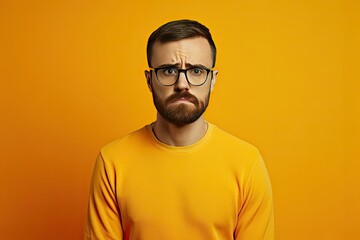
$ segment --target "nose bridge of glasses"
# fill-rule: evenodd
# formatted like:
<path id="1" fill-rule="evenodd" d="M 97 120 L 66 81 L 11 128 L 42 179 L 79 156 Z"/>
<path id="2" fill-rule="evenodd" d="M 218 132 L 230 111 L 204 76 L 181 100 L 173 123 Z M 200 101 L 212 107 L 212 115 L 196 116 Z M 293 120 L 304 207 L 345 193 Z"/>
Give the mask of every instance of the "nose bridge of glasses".
<path id="1" fill-rule="evenodd" d="M 178 73 L 176 82 L 175 84 L 179 86 L 179 85 L 182 86 L 185 84 L 185 85 L 189 86 L 190 84 L 187 74 L 187 69 L 178 69 Z M 181 74 L 182 73 L 184 74 Z"/>
<path id="2" fill-rule="evenodd" d="M 178 69 L 178 81 L 182 78 L 183 78 L 187 81 L 190 81 L 188 80 L 187 69 Z M 183 73 L 183 77 L 181 77 L 181 73 Z"/>

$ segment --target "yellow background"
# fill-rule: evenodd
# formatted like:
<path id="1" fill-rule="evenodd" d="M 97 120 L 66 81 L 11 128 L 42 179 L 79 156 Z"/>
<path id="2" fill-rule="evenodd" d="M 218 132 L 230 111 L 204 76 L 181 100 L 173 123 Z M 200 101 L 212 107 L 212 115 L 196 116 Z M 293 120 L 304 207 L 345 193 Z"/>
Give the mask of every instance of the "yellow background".
<path id="1" fill-rule="evenodd" d="M 206 116 L 208 120 L 257 146 L 263 154 L 272 180 L 275 204 L 277 240 L 329 240 L 360 239 L 359 222 L 360 213 L 359 160 L 359 133 L 360 27 L 360 2 L 355 0 L 231 1 L 122 1 L 67 0 L 59 1 L 34 0 L 30 1 L 10 1 L 2 0 L 0 4 L 1 37 L 0 42 L 0 148 L 1 152 L 0 173 L 0 239 L 81 239 L 86 211 L 89 183 L 94 161 L 101 146 L 154 120 L 155 112 L 150 94 L 147 89 L 143 71 L 147 67 L 145 51 L 147 38 L 152 31 L 167 21 L 184 18 L 196 19 L 210 28 L 218 48 L 218 78 Z"/>

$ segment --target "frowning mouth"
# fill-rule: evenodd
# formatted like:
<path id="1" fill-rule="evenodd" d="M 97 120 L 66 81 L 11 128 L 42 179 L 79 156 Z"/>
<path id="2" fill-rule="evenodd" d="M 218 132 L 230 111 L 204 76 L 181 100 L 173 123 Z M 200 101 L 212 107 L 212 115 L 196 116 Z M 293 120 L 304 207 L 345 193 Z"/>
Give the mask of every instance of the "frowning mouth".
<path id="1" fill-rule="evenodd" d="M 181 98 L 180 98 L 176 101 L 187 101 L 192 102 L 191 99 L 183 97 Z"/>
<path id="2" fill-rule="evenodd" d="M 197 98 L 190 94 L 191 93 L 177 93 L 171 96 L 167 99 L 167 103 L 169 104 L 174 103 L 191 103 L 197 106 L 198 102 Z"/>
<path id="3" fill-rule="evenodd" d="M 182 97 L 182 98 L 175 99 L 171 102 L 173 103 L 180 102 L 189 103 L 193 103 L 193 102 L 190 98 L 186 98 Z"/>

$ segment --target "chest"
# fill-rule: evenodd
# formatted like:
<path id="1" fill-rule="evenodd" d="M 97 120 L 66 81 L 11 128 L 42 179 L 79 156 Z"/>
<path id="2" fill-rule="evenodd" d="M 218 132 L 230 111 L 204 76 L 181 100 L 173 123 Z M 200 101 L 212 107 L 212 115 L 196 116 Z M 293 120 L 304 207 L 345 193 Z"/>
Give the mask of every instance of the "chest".
<path id="1" fill-rule="evenodd" d="M 241 203 L 239 200 L 239 189 L 236 177 L 228 166 L 221 164 L 202 164 L 196 161 L 188 162 L 184 161 L 176 163 L 166 164 L 154 161 L 140 163 L 135 166 L 128 167 L 117 181 L 117 197 L 124 226 L 128 229 L 150 229 L 159 233 L 163 232 L 165 225 L 167 230 L 172 229 L 188 231 L 195 227 L 197 232 L 203 228 L 203 231 L 231 229 L 235 226 L 237 214 Z"/>

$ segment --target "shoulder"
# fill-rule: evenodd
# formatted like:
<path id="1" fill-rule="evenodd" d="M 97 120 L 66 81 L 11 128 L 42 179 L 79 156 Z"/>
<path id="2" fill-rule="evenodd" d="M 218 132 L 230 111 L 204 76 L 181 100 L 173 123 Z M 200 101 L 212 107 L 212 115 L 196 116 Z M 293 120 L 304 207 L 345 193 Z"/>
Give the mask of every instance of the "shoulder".
<path id="1" fill-rule="evenodd" d="M 232 134 L 222 129 L 215 125 L 213 125 L 214 131 L 214 141 L 226 148 L 234 148 L 238 150 L 239 151 L 245 151 L 247 152 L 258 153 L 258 151 L 257 147 L 256 147 L 250 143 Z"/>
<path id="2" fill-rule="evenodd" d="M 125 154 L 134 150 L 141 148 L 141 144 L 142 145 L 146 144 L 148 136 L 147 130 L 147 126 L 145 126 L 137 130 L 127 134 L 111 142 L 102 147 L 100 152 L 103 158 L 110 158 L 113 156 L 119 156 L 120 153 Z"/>
<path id="3" fill-rule="evenodd" d="M 257 165 L 263 161 L 260 153 L 257 147 L 250 143 L 234 135 L 227 132 L 216 126 L 214 126 L 212 142 L 212 147 L 214 152 L 217 156 L 221 155 L 221 160 L 229 164 L 235 169 L 243 174 L 248 173 Z"/>

